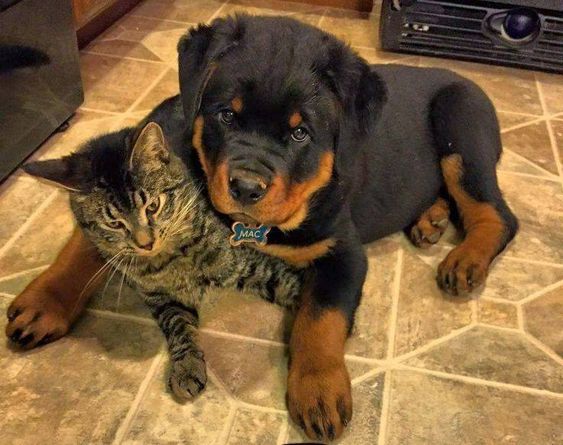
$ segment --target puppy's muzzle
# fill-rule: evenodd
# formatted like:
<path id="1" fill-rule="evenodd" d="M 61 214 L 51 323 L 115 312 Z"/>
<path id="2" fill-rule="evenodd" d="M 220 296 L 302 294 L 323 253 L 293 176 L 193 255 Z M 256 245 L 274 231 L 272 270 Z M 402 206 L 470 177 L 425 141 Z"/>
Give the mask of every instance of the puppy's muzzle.
<path id="1" fill-rule="evenodd" d="M 229 176 L 229 191 L 232 197 L 242 205 L 244 206 L 253 205 L 262 199 L 266 194 L 271 183 L 271 176 L 267 174 L 260 174 L 253 170 L 237 167 L 231 169 Z"/>

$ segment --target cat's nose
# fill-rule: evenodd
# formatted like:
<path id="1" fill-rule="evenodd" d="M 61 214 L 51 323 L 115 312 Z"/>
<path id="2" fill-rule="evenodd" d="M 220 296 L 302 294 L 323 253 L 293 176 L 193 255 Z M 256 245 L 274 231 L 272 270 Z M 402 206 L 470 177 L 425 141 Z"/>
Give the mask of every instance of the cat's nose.
<path id="1" fill-rule="evenodd" d="M 135 242 L 138 247 L 145 250 L 152 250 L 154 243 L 154 239 L 148 230 L 141 229 L 135 232 L 134 237 Z"/>

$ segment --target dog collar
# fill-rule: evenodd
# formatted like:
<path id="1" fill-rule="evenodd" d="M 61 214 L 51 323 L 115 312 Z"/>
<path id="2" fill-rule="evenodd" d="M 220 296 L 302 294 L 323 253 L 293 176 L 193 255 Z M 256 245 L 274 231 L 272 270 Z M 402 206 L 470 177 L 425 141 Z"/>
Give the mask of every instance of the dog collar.
<path id="1" fill-rule="evenodd" d="M 255 243 L 259 245 L 267 245 L 267 235 L 272 227 L 264 225 L 254 226 L 245 224 L 241 222 L 234 222 L 231 228 L 233 233 L 230 238 L 229 241 L 232 246 L 239 246 L 244 243 Z"/>

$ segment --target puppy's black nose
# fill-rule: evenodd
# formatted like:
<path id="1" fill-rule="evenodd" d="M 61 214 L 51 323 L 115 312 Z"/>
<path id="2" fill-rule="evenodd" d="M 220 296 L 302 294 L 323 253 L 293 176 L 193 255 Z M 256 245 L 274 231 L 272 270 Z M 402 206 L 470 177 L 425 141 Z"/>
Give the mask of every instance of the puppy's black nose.
<path id="1" fill-rule="evenodd" d="M 244 205 L 251 205 L 256 203 L 264 197 L 268 188 L 268 184 L 260 177 L 242 170 L 236 170 L 231 173 L 229 180 L 229 190 L 234 199 Z"/>

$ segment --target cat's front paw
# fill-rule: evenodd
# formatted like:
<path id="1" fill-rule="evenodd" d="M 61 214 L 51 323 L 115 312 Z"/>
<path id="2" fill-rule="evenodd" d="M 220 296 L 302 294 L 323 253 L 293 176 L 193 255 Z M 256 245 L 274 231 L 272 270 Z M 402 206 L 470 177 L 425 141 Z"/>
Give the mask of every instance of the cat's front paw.
<path id="1" fill-rule="evenodd" d="M 207 382 L 206 366 L 203 354 L 200 350 L 196 352 L 189 353 L 181 360 L 171 362 L 171 370 L 169 378 L 169 387 L 176 397 L 182 400 L 189 400 L 194 398 L 204 389 Z"/>

